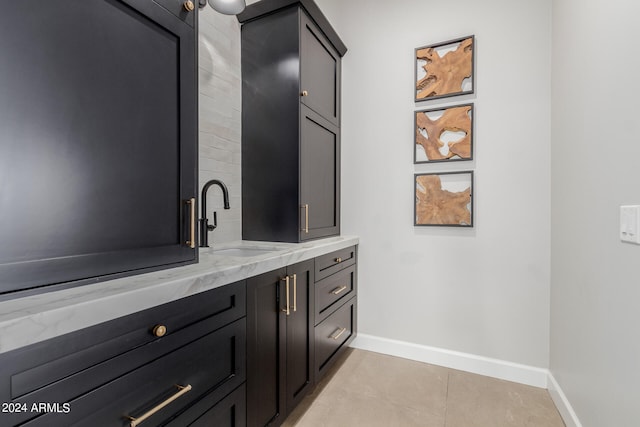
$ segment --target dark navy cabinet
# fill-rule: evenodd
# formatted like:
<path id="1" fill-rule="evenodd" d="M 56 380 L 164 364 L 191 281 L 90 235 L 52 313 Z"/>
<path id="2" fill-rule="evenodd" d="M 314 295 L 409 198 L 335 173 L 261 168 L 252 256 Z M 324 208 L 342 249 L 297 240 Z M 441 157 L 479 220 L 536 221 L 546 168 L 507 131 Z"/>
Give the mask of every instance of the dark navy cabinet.
<path id="1" fill-rule="evenodd" d="M 242 124 L 242 173 L 243 239 L 254 240 L 297 242 L 340 234 L 340 106 L 341 58 L 347 50 L 314 1 L 263 0 L 248 7 L 238 18 L 242 25 L 242 81 L 243 93 Z"/>
<path id="2" fill-rule="evenodd" d="M 353 246 L 315 258 L 315 288 L 314 333 L 315 346 L 314 369 L 314 378 L 317 382 L 326 374 L 345 351 L 350 343 L 355 339 L 357 332 L 357 246 Z"/>
<path id="3" fill-rule="evenodd" d="M 315 385 L 335 364 L 357 334 L 357 246 L 352 246 L 149 309 L 21 348 L 0 354 L 0 402 L 4 405 L 0 413 L 0 426 L 61 427 L 73 426 L 118 427 L 141 425 L 181 427 L 186 426 L 279 426 Z M 41 410 L 39 404 L 49 405 Z"/>
<path id="4" fill-rule="evenodd" d="M 313 259 L 247 279 L 247 425 L 251 427 L 279 426 L 322 377 L 327 373 L 354 339 L 357 333 L 357 267 L 356 254 L 357 248 L 353 246 L 317 257 Z"/>
<path id="5" fill-rule="evenodd" d="M 197 261 L 191 218 L 197 192 L 197 10 L 187 12 L 181 0 L 58 0 L 46 2 L 22 1 L 13 3 L 8 11 L 0 15 L 0 136 L 0 297 L 31 289 L 48 290 Z"/>
<path id="6" fill-rule="evenodd" d="M 280 425 L 292 410 L 313 386 L 315 345 L 312 313 L 313 309 L 314 260 L 310 260 L 247 279 L 247 418 L 248 426 Z"/>
<path id="7" fill-rule="evenodd" d="M 29 426 L 66 427 L 71 425 L 93 427 L 130 426 L 131 422 L 154 426 L 168 425 L 181 427 L 189 425 L 244 426 L 246 365 L 246 289 L 244 281 L 205 292 L 0 355 L 0 403 L 13 405 L 0 413 L 0 426 Z M 40 403 L 50 404 L 48 409 L 34 410 Z M 227 420 L 217 424 L 206 420 Z"/>

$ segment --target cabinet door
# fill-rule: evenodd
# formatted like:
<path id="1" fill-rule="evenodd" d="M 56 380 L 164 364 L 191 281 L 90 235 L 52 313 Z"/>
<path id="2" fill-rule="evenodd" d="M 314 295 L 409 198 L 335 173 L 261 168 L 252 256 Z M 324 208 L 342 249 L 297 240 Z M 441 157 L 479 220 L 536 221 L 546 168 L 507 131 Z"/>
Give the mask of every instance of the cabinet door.
<path id="1" fill-rule="evenodd" d="M 314 264 L 313 259 L 288 267 L 287 272 L 290 279 L 290 298 L 291 302 L 289 313 L 286 319 L 287 323 L 286 348 L 286 403 L 288 413 L 299 403 L 313 384 L 314 348 L 314 340 L 313 317 L 310 309 L 313 305 L 314 292 L 312 287 L 314 282 L 313 277 Z"/>
<path id="2" fill-rule="evenodd" d="M 197 251 L 187 245 L 189 209 L 184 202 L 197 194 L 197 91 L 196 42 L 194 28 L 152 1 L 144 0 L 61 0 L 40 3 L 16 2 L 9 13 L 0 14 L 0 51 L 5 59 L 0 69 L 0 239 L 0 293 L 45 286 L 58 287 L 68 281 L 94 281 L 99 277 L 196 261 Z M 196 12 L 183 13 L 193 21 Z"/>
<path id="3" fill-rule="evenodd" d="M 300 149 L 301 167 L 300 174 L 301 222 L 300 241 L 334 235 L 339 235 L 340 199 L 340 141 L 338 128 L 307 107 L 301 106 L 301 145 Z"/>
<path id="4" fill-rule="evenodd" d="M 300 54 L 301 68 L 301 99 L 303 103 L 335 125 L 339 125 L 340 110 L 340 56 L 327 40 L 321 32 L 304 12 L 300 12 L 301 19 L 300 24 L 301 50 Z"/>
<path id="5" fill-rule="evenodd" d="M 310 307 L 313 307 L 313 286 L 314 263 L 312 259 L 288 267 L 270 272 L 247 280 L 247 425 L 254 426 L 279 425 L 290 411 L 295 407 L 313 385 L 314 367 L 314 331 Z"/>
<path id="6" fill-rule="evenodd" d="M 284 385 L 282 379 L 285 368 L 285 354 L 286 314 L 283 310 L 285 305 L 284 286 L 280 286 L 282 280 L 286 275 L 286 269 L 279 269 L 247 280 L 247 425 L 255 427 L 281 422 L 285 415 L 285 404 Z"/>

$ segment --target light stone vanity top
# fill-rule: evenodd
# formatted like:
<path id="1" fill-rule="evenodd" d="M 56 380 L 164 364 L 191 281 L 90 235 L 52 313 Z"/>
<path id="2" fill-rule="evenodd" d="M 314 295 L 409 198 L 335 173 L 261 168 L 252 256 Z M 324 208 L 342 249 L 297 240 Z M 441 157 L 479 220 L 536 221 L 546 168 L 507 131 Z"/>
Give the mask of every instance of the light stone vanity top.
<path id="1" fill-rule="evenodd" d="M 241 241 L 215 245 L 211 248 L 200 250 L 199 263 L 92 284 L 0 302 L 0 353 L 8 351 L 153 307 L 267 272 L 279 268 L 358 244 L 359 240 L 356 236 L 339 236 L 302 243 L 289 243 Z"/>

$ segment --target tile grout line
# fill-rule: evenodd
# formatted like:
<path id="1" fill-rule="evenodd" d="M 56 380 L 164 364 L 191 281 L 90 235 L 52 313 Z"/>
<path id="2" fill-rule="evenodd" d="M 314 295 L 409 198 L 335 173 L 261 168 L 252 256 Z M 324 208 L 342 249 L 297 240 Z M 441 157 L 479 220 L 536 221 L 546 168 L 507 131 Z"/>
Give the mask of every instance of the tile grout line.
<path id="1" fill-rule="evenodd" d="M 447 368 L 447 383 L 445 399 L 445 410 L 444 423 L 443 427 L 447 427 L 447 420 L 449 401 L 449 394 L 450 378 L 451 370 Z"/>

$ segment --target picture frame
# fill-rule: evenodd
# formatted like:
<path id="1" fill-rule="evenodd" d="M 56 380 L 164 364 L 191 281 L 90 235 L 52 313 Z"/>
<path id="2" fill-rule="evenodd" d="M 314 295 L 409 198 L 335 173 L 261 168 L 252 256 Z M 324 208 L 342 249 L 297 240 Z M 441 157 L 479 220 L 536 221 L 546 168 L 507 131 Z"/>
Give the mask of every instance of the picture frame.
<path id="1" fill-rule="evenodd" d="M 414 116 L 414 164 L 438 162 L 464 161 L 473 160 L 473 144 L 474 136 L 473 127 L 474 103 L 415 111 Z"/>
<path id="2" fill-rule="evenodd" d="M 447 41 L 415 48 L 415 101 L 417 102 L 441 98 L 474 93 L 475 89 L 475 36 L 471 35 Z"/>
<path id="3" fill-rule="evenodd" d="M 440 226 L 463 227 L 473 227 L 474 222 L 473 213 L 473 195 L 474 171 L 422 173 L 415 173 L 413 183 L 415 196 L 414 201 L 414 226 Z"/>

